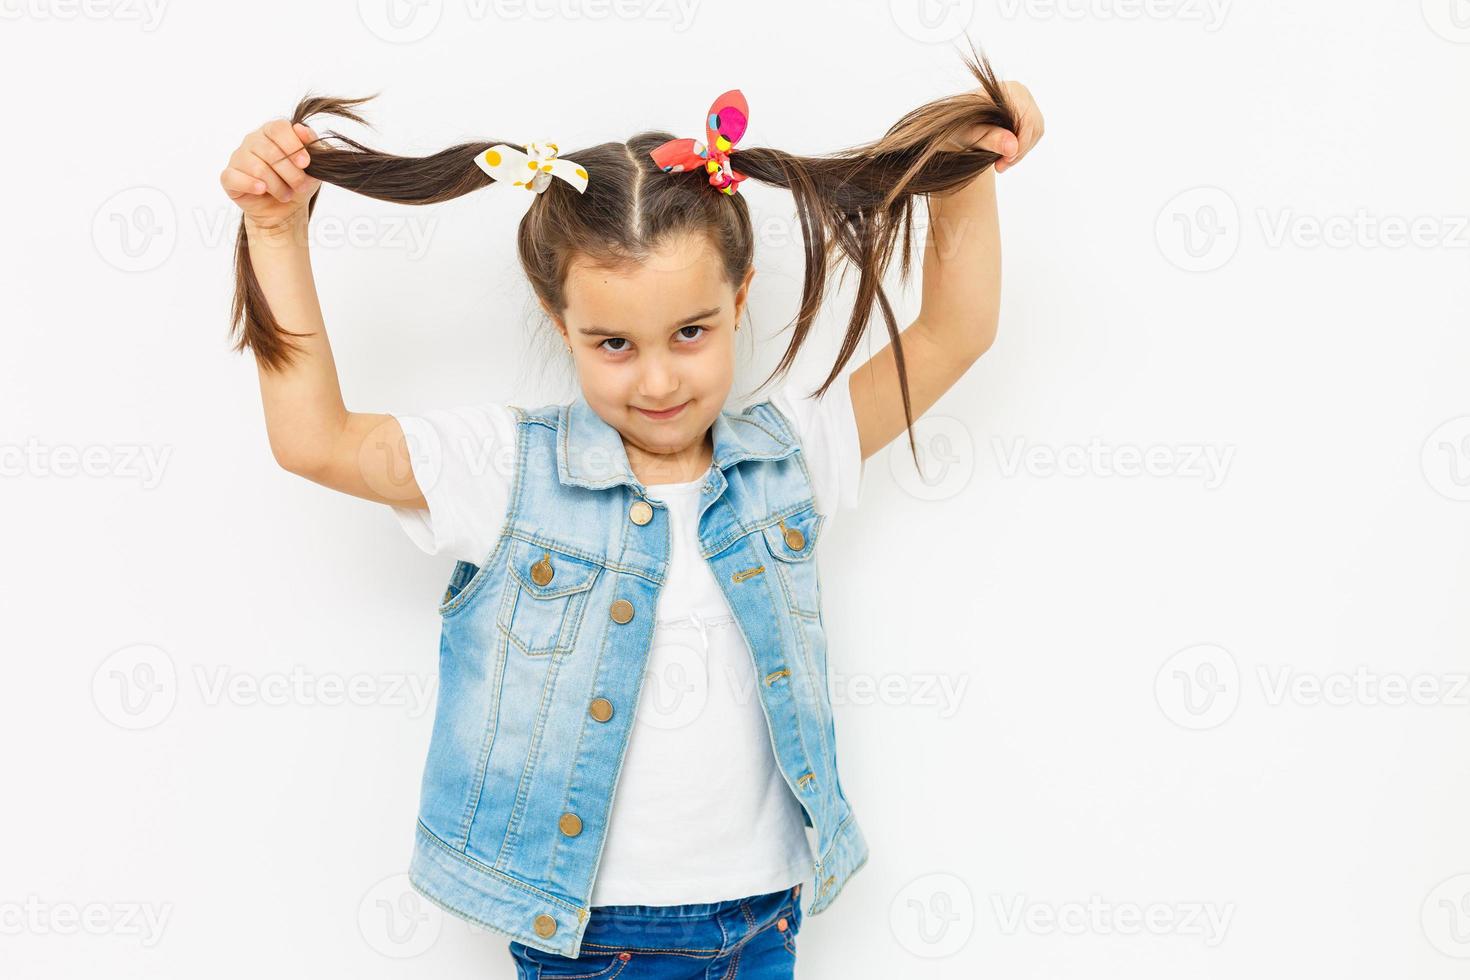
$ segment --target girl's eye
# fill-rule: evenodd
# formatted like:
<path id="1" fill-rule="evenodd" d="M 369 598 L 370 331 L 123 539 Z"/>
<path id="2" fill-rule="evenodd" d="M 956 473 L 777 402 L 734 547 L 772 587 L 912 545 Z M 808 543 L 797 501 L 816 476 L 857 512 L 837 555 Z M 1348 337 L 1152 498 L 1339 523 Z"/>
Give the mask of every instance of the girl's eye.
<path id="1" fill-rule="evenodd" d="M 680 328 L 679 333 L 685 342 L 692 343 L 701 339 L 704 333 L 708 332 L 708 328 L 698 325 L 690 325 Z M 599 348 L 611 353 L 622 353 L 627 347 L 612 348 L 604 346 L 614 342 L 627 345 L 626 338 L 616 337 L 609 337 L 599 344 Z M 701 333 L 691 337 L 682 332 L 690 330 L 699 330 Z"/>

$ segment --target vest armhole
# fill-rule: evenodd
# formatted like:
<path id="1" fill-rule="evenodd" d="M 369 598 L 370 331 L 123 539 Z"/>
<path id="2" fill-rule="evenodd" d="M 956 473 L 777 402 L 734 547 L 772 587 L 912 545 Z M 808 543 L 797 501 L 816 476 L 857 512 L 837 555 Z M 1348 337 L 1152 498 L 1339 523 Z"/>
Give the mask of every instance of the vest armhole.
<path id="1" fill-rule="evenodd" d="M 515 445 L 515 460 L 513 478 L 499 532 L 489 553 L 481 559 L 478 569 L 482 570 L 491 563 L 501 549 L 512 524 L 512 518 L 519 512 L 525 471 L 525 455 L 527 451 L 527 412 L 518 406 L 506 404 L 514 417 Z"/>
<path id="2" fill-rule="evenodd" d="M 794 424 L 775 404 L 771 398 L 747 406 L 746 413 L 755 414 L 766 422 L 780 427 L 788 440 L 798 448 L 793 455 L 800 469 L 806 484 L 806 492 L 815 507 L 816 497 L 813 480 L 807 464 L 805 451 Z"/>
<path id="3" fill-rule="evenodd" d="M 516 448 L 515 453 L 515 466 L 510 494 L 508 495 L 507 508 L 502 525 L 500 538 L 504 537 L 514 518 L 520 511 L 526 471 L 526 456 L 529 444 L 528 427 L 531 423 L 528 419 L 529 413 L 519 406 L 508 405 L 515 417 Z M 500 547 L 498 538 L 496 548 Z"/>

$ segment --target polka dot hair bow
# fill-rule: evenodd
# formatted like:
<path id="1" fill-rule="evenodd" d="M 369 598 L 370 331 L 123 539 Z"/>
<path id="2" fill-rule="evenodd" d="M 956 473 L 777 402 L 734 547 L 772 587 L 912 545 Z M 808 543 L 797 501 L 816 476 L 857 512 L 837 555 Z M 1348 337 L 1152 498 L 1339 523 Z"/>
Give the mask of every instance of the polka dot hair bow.
<path id="1" fill-rule="evenodd" d="M 524 152 L 505 144 L 497 144 L 476 155 L 475 160 L 479 167 L 497 181 L 505 181 L 532 191 L 539 195 L 550 183 L 553 176 L 563 179 L 580 193 L 584 193 L 588 183 L 588 172 L 574 161 L 557 158 L 558 145 L 550 142 L 531 142 Z"/>
<path id="2" fill-rule="evenodd" d="M 715 99 L 706 118 L 707 143 L 685 138 L 668 141 L 651 151 L 651 156 L 664 173 L 675 173 L 702 168 L 708 172 L 710 185 L 726 194 L 734 194 L 746 176 L 735 171 L 731 165 L 730 158 L 735 146 L 747 129 L 749 113 L 747 102 L 739 89 L 723 93 Z"/>

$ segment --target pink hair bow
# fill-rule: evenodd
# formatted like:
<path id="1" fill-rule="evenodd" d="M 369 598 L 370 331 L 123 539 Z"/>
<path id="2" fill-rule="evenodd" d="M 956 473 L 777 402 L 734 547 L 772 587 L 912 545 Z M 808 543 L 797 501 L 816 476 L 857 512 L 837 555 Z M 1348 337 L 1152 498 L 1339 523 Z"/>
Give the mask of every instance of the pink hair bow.
<path id="1" fill-rule="evenodd" d="M 726 194 L 734 194 L 746 176 L 735 171 L 731 166 L 730 155 L 747 129 L 749 113 L 748 105 L 741 91 L 737 89 L 723 93 L 715 99 L 706 118 L 707 143 L 688 138 L 670 140 L 651 151 L 651 156 L 664 173 L 673 173 L 702 168 L 709 172 L 709 184 Z"/>

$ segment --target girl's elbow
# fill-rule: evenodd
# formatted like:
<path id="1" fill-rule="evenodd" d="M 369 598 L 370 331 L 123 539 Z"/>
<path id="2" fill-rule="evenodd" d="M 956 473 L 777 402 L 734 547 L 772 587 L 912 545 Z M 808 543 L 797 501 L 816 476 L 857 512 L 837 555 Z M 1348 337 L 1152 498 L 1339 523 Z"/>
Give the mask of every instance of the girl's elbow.
<path id="1" fill-rule="evenodd" d="M 974 344 L 972 351 L 976 359 L 984 355 L 993 345 L 996 339 L 998 331 L 998 323 L 994 321 L 989 321 L 974 333 Z"/>
<path id="2" fill-rule="evenodd" d="M 320 468 L 319 460 L 314 456 L 303 451 L 298 447 L 272 444 L 271 449 L 274 460 L 280 468 L 290 473 L 311 479 Z"/>

